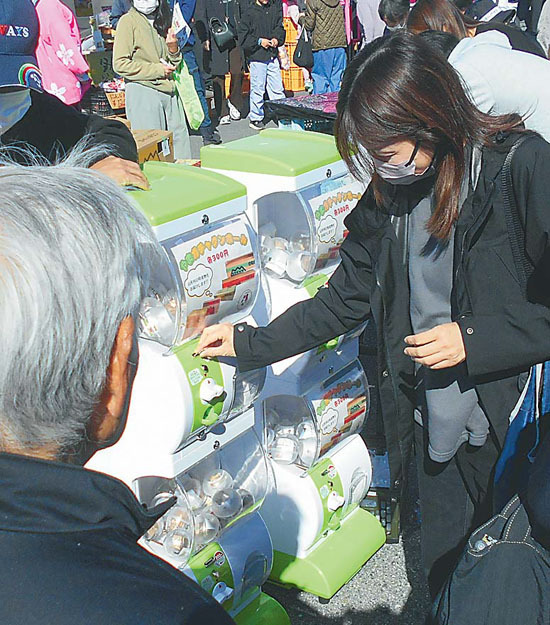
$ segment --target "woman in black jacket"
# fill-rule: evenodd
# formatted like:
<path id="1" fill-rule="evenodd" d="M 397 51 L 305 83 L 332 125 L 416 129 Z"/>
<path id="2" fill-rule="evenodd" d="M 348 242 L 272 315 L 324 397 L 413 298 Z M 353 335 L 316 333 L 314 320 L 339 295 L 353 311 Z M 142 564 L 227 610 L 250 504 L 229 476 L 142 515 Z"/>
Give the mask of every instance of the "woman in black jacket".
<path id="1" fill-rule="evenodd" d="M 213 326 L 204 332 L 198 349 L 204 357 L 236 354 L 241 369 L 259 367 L 306 350 L 355 327 L 372 313 L 379 333 L 379 390 L 388 446 L 393 490 L 401 489 L 414 440 L 418 464 L 424 565 L 434 594 L 451 569 L 471 528 L 490 517 L 492 474 L 507 427 L 508 416 L 518 398 L 524 374 L 531 365 L 550 357 L 550 316 L 546 270 L 550 224 L 546 187 L 550 171 L 550 145 L 537 135 L 521 131 L 519 116 L 493 117 L 480 112 L 468 101 L 455 70 L 420 38 L 405 32 L 372 42 L 352 62 L 345 76 L 338 105 L 337 138 L 340 152 L 358 178 L 373 173 L 371 185 L 345 223 L 349 233 L 341 248 L 341 263 L 327 285 L 314 298 L 295 305 L 265 328 L 252 328 L 245 324 Z M 529 298 L 524 294 L 518 278 L 504 212 L 500 173 L 507 153 L 518 138 L 526 137 L 513 156 L 511 168 L 513 191 L 526 232 L 525 253 L 537 268 L 529 284 Z"/>
<path id="2" fill-rule="evenodd" d="M 243 104 L 242 92 L 243 70 L 243 61 L 242 52 L 236 39 L 230 44 L 220 49 L 212 36 L 210 21 L 214 18 L 223 23 L 227 22 L 236 36 L 241 14 L 241 0 L 198 0 L 195 15 L 195 21 L 198 35 L 204 47 L 203 64 L 206 72 L 211 74 L 213 78 L 214 101 L 217 117 L 221 125 L 229 124 L 233 120 L 240 120 Z M 225 76 L 229 72 L 231 76 L 229 98 L 226 97 Z"/>

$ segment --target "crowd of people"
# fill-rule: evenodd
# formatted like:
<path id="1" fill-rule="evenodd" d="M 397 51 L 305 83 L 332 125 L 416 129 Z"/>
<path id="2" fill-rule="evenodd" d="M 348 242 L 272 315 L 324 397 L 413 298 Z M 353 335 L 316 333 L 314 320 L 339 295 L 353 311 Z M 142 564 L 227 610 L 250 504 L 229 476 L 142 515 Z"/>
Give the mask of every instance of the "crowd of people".
<path id="1" fill-rule="evenodd" d="M 419 484 L 423 565 L 434 604 L 429 621 L 437 625 L 547 623 L 550 609 L 550 441 L 539 386 L 533 400 L 537 405 L 536 435 L 530 448 L 511 442 L 511 418 L 523 413 L 536 367 L 550 359 L 550 217 L 547 181 L 550 177 L 550 67 L 544 25 L 549 4 L 503 10 L 487 1 L 418 0 L 412 8 L 401 0 L 357 0 L 357 13 L 362 24 L 361 49 L 350 55 L 341 0 L 307 0 L 293 12 L 297 27 L 311 32 L 313 93 L 339 92 L 335 137 L 341 155 L 356 178 L 372 182 L 345 224 L 349 234 L 341 247 L 341 264 L 326 286 L 264 327 L 220 324 L 204 330 L 197 351 L 204 357 L 236 356 L 241 371 L 258 368 L 307 350 L 355 328 L 372 316 L 378 332 L 378 387 L 390 461 L 392 490 L 403 493 L 413 452 Z M 137 329 L 139 304 L 147 288 L 154 234 L 120 188 L 126 185 L 147 188 L 131 133 L 119 122 L 80 112 L 77 104 L 90 83 L 73 14 L 56 0 L 0 2 L 0 234 L 0 545 L 3 549 L 1 623 L 68 623 L 232 623 L 226 612 L 194 582 L 139 547 L 136 540 L 167 510 L 171 502 L 146 510 L 121 482 L 82 468 L 95 450 L 115 443 L 123 431 L 138 360 Z M 245 68 L 250 72 L 250 125 L 264 128 L 264 99 L 284 97 L 279 54 L 285 42 L 282 4 L 277 0 L 129 0 L 113 3 L 114 69 L 126 80 L 127 114 L 135 128 L 167 128 L 173 132 L 176 158 L 189 155 L 188 108 L 180 89 L 192 89 L 200 115 L 193 118 L 205 144 L 222 141 L 214 127 L 244 116 L 242 81 Z M 470 554 L 479 561 L 497 542 L 504 556 L 480 578 L 455 568 Z M 514 481 L 494 482 L 504 452 L 511 447 L 528 468 Z M 204 69 L 212 76 L 215 100 L 214 117 L 206 103 Z M 507 540 L 520 509 L 526 517 L 521 537 Z M 508 529 L 494 538 L 491 518 L 498 513 Z M 478 526 L 487 528 L 475 544 L 467 539 Z M 483 601 L 456 600 L 458 596 L 484 597 Z M 227 73 L 232 81 L 228 99 L 224 87 Z M 511 496 L 515 507 L 500 507 Z"/>

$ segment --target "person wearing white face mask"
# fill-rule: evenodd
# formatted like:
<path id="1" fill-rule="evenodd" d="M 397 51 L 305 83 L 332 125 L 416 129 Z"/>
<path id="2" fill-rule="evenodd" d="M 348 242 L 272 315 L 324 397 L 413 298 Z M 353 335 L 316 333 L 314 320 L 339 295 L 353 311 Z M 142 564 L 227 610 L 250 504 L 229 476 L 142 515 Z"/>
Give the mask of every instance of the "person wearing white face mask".
<path id="1" fill-rule="evenodd" d="M 36 157 L 52 162 L 68 154 L 85 137 L 87 148 L 101 147 L 92 168 L 103 173 L 123 185 L 132 185 L 147 189 L 148 184 L 137 163 L 137 151 L 134 139 L 126 127 L 118 121 L 104 119 L 96 115 L 86 115 L 65 104 L 56 97 L 42 90 L 42 80 L 35 55 L 39 29 L 38 19 L 33 3 L 29 0 L 22 0 L 18 3 L 10 2 L 0 3 L 0 24 L 10 25 L 4 33 L 0 35 L 0 147 L 4 155 L 23 164 L 29 164 L 29 152 L 20 148 L 30 145 Z"/>
<path id="2" fill-rule="evenodd" d="M 405 28 L 406 22 L 410 9 L 409 0 L 381 0 L 379 4 L 378 11 L 379 16 L 384 22 L 386 26 L 384 30 L 383 36 L 387 36 L 404 28 Z"/>
<path id="3" fill-rule="evenodd" d="M 133 129 L 151 129 L 168 130 L 173 133 L 174 145 L 174 154 L 177 159 L 186 159 L 191 157 L 188 128 L 182 103 L 177 93 L 173 75 L 182 58 L 177 39 L 170 28 L 171 14 L 166 0 L 134 0 L 133 5 L 129 12 L 120 18 L 117 26 L 113 51 L 113 69 L 124 78 L 126 83 L 126 112 Z"/>
<path id="4" fill-rule="evenodd" d="M 477 110 L 467 96 L 459 77 L 444 57 L 419 37 L 404 31 L 371 42 L 353 59 L 343 79 L 335 127 L 338 150 L 356 177 L 370 186 L 344 223 L 349 232 L 340 249 L 341 264 L 316 296 L 295 305 L 265 327 L 256 328 L 243 323 L 213 325 L 204 331 L 196 351 L 202 357 L 236 356 L 241 372 L 267 365 L 315 347 L 358 326 L 372 315 L 378 335 L 378 387 L 390 466 L 390 487 L 398 496 L 406 482 L 412 451 L 416 453 L 421 515 L 421 543 L 424 569 L 434 598 L 452 570 L 471 530 L 491 518 L 493 473 L 507 431 L 509 418 L 531 365 L 550 360 L 550 221 L 547 186 L 550 175 L 550 145 L 540 136 L 524 129 L 519 114 L 492 116 Z M 515 245 L 507 216 L 513 209 L 521 216 L 522 244 Z M 502 172 L 506 161 L 509 166 L 507 177 Z M 521 623 L 521 616 L 506 623 Z"/>

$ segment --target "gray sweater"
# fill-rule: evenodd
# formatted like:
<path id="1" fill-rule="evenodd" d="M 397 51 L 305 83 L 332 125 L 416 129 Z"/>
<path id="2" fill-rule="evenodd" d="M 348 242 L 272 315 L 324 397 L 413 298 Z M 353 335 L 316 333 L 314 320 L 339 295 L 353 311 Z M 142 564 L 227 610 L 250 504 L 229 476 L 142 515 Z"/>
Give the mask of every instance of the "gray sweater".
<path id="1" fill-rule="evenodd" d="M 441 370 L 433 370 L 421 365 L 417 372 L 421 393 L 419 399 L 423 424 L 428 428 L 429 445 L 428 449 L 431 459 L 438 462 L 446 462 L 452 458 L 462 443 L 466 441 L 475 446 L 483 446 L 488 434 L 489 424 L 479 404 L 476 391 L 464 363 L 455 367 Z M 410 288 L 410 315 L 414 334 L 429 330 L 438 325 L 451 322 L 451 293 L 453 278 L 453 237 L 444 245 L 427 232 L 426 225 L 432 213 L 432 197 L 426 197 L 414 208 L 409 219 L 408 244 L 408 268 Z M 461 204 L 465 199 L 468 188 L 467 180 L 463 187 Z"/>

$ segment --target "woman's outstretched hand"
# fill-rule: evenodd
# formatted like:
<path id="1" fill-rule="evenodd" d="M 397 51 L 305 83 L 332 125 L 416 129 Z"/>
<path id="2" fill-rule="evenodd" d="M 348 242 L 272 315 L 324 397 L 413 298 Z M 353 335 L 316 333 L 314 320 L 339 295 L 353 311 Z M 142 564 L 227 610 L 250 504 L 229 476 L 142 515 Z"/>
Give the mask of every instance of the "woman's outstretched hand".
<path id="1" fill-rule="evenodd" d="M 404 353 L 409 356 L 416 362 L 431 369 L 441 369 L 453 367 L 465 361 L 466 357 L 465 348 L 460 327 L 456 322 L 438 325 L 432 329 L 415 335 L 407 336 L 404 341 L 410 346 L 405 349 Z"/>
<path id="2" fill-rule="evenodd" d="M 232 357 L 236 356 L 234 345 L 234 332 L 233 325 L 229 323 L 224 323 L 207 327 L 203 332 L 200 338 L 196 353 L 194 355 L 206 358 L 217 357 L 221 356 Z"/>

